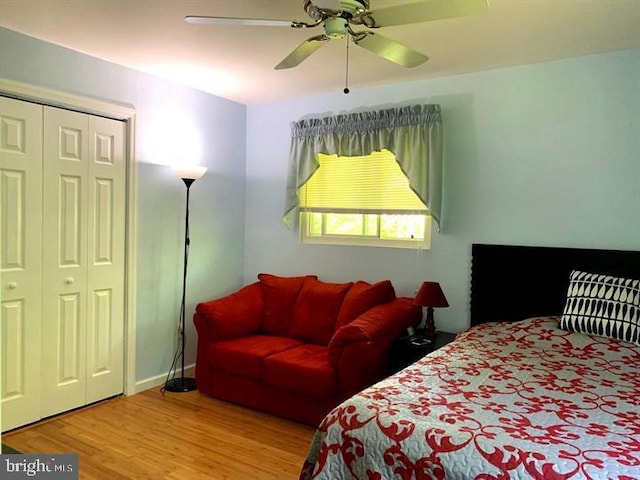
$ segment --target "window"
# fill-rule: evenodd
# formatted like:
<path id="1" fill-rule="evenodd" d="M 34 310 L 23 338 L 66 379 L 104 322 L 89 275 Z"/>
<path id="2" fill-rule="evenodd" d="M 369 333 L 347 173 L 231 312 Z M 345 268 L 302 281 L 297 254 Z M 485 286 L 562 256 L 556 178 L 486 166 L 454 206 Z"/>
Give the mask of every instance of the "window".
<path id="1" fill-rule="evenodd" d="M 382 150 L 363 156 L 348 157 L 318 154 L 319 167 L 311 177 L 299 190 L 300 235 L 302 243 L 379 246 L 428 249 L 430 245 L 431 219 L 427 207 L 412 190 L 406 177 L 390 151 Z"/>
<path id="2" fill-rule="evenodd" d="M 439 105 L 410 105 L 371 111 L 344 113 L 330 116 L 302 119 L 291 124 L 291 138 L 283 220 L 292 229 L 294 219 L 299 218 L 300 235 L 303 242 L 386 246 L 416 248 L 430 248 L 431 223 L 440 231 L 442 198 L 443 154 L 443 138 L 441 113 Z"/>

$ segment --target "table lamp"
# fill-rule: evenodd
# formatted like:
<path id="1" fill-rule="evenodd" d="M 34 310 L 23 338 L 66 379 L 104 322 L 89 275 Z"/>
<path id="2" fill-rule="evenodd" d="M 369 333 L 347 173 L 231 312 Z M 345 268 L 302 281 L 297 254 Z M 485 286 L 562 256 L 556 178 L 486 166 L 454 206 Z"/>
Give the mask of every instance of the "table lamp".
<path id="1" fill-rule="evenodd" d="M 432 340 L 436 337 L 433 308 L 448 307 L 449 305 L 445 296 L 438 282 L 431 282 L 425 281 L 422 284 L 414 300 L 414 304 L 423 307 L 427 307 L 427 314 L 425 322 L 424 335 L 428 339 Z"/>

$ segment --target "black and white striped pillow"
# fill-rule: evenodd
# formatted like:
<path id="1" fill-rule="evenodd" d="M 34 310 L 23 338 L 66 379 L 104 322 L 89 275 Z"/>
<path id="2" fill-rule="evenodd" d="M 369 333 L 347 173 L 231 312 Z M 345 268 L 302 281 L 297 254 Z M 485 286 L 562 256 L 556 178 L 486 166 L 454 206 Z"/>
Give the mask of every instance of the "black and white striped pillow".
<path id="1" fill-rule="evenodd" d="M 571 274 L 565 307 L 559 326 L 565 330 L 586 333 L 613 338 L 640 345 L 640 280 L 629 279 L 574 270 Z"/>

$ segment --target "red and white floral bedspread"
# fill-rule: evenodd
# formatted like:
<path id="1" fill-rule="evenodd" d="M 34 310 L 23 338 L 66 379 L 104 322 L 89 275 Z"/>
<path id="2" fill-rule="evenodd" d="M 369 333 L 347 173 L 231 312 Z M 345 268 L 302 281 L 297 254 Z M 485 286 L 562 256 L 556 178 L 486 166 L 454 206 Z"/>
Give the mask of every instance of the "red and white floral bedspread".
<path id="1" fill-rule="evenodd" d="M 521 322 L 483 324 L 459 335 L 457 340 L 389 378 L 365 390 L 334 409 L 321 423 L 300 476 L 301 480 L 392 479 L 640 479 L 640 347 L 611 339 L 561 331 L 557 326 L 558 318 L 532 318 Z"/>

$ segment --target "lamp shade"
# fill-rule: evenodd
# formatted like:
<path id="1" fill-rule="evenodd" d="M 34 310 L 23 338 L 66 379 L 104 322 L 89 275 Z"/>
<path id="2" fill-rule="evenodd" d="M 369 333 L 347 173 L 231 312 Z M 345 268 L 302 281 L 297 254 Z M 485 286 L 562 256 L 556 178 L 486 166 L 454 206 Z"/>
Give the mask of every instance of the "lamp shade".
<path id="1" fill-rule="evenodd" d="M 192 166 L 174 166 L 172 169 L 174 174 L 178 177 L 184 179 L 196 180 L 202 177 L 205 173 L 208 168 L 201 166 L 190 165 Z"/>
<path id="2" fill-rule="evenodd" d="M 449 305 L 447 300 L 438 282 L 429 282 L 425 281 L 422 284 L 414 300 L 414 304 L 421 306 L 434 308 L 441 307 L 448 307 Z"/>

